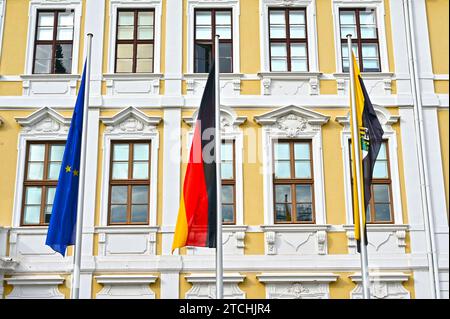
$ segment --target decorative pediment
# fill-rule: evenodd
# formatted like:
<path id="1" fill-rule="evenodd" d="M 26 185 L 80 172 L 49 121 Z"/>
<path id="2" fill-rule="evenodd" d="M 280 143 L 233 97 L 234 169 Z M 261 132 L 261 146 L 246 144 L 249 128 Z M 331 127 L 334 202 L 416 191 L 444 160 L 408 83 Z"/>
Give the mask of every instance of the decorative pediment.
<path id="1" fill-rule="evenodd" d="M 191 274 L 185 277 L 186 281 L 193 284 L 192 288 L 186 293 L 185 298 L 188 299 L 216 299 L 216 277 L 214 273 L 204 273 L 202 274 Z M 224 299 L 245 299 L 246 295 L 239 287 L 238 284 L 243 282 L 245 280 L 245 276 L 238 273 L 225 273 L 223 277 L 224 289 Z"/>
<path id="2" fill-rule="evenodd" d="M 294 6 L 303 6 L 311 2 L 313 0 L 264 0 L 264 4 L 268 5 L 277 6 L 283 6 L 287 7 Z"/>
<path id="3" fill-rule="evenodd" d="M 156 127 L 161 121 L 161 117 L 152 117 L 148 116 L 144 113 L 134 107 L 130 106 L 111 117 L 100 117 L 101 122 L 106 125 L 106 132 L 111 133 L 130 133 L 145 132 L 154 131 Z"/>
<path id="4" fill-rule="evenodd" d="M 26 117 L 17 117 L 15 118 L 18 124 L 19 124 L 23 127 L 23 131 L 29 133 L 67 133 L 70 126 L 71 119 L 63 116 L 51 108 L 47 107 L 43 107 Z"/>
<path id="5" fill-rule="evenodd" d="M 380 122 L 384 127 L 388 127 L 391 126 L 399 121 L 400 117 L 399 115 L 392 115 L 386 108 L 379 106 L 375 106 L 374 104 L 374 108 L 378 118 Z M 340 124 L 346 129 L 350 129 L 350 112 L 348 112 L 346 116 L 339 116 L 334 119 Z"/>
<path id="6" fill-rule="evenodd" d="M 237 115 L 234 111 L 230 109 L 225 107 L 221 107 L 220 114 L 220 122 L 222 131 L 230 131 L 235 129 L 247 121 L 247 117 L 243 116 L 237 116 Z M 193 114 L 191 117 L 185 117 L 184 116 L 183 121 L 190 126 L 193 126 L 193 124 L 197 118 L 198 112 L 198 108 Z"/>
<path id="7" fill-rule="evenodd" d="M 394 272 L 385 272 L 383 273 L 372 273 L 369 275 L 370 283 L 370 291 L 371 299 L 410 299 L 410 294 L 408 290 L 406 290 L 402 283 L 408 281 L 410 276 L 406 273 Z M 362 286 L 362 281 L 361 274 L 357 273 L 348 277 L 357 284 L 356 288 L 351 292 L 351 299 L 362 299 L 363 295 Z"/>

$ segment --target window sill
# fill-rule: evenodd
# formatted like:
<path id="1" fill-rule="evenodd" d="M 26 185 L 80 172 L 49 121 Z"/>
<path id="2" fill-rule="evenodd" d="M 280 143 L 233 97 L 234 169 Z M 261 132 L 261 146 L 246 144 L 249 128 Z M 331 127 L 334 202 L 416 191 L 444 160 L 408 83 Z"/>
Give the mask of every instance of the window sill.
<path id="1" fill-rule="evenodd" d="M 272 95 L 293 96 L 297 95 L 302 96 L 315 95 L 319 95 L 319 78 L 322 73 L 318 72 L 261 72 L 257 74 L 262 80 L 263 95 Z"/>
<path id="2" fill-rule="evenodd" d="M 107 95 L 113 96 L 128 95 L 146 95 L 144 96 L 153 95 L 159 95 L 160 91 L 160 81 L 163 77 L 163 74 L 159 73 L 112 73 L 110 74 L 104 74 L 103 77 L 106 82 L 107 91 Z"/>
<path id="3" fill-rule="evenodd" d="M 184 74 L 184 78 L 185 80 L 194 79 L 205 79 L 205 81 L 208 77 L 209 73 L 186 73 Z M 221 79 L 232 79 L 239 78 L 239 79 L 244 77 L 244 74 L 242 73 L 221 73 L 220 76 Z"/>
<path id="4" fill-rule="evenodd" d="M 380 232 L 399 231 L 405 231 L 409 230 L 409 225 L 405 224 L 367 224 L 367 231 L 370 232 Z M 343 225 L 343 228 L 347 231 L 353 231 L 354 229 L 354 225 Z"/>
<path id="5" fill-rule="evenodd" d="M 19 77 L 23 80 L 32 80 L 51 81 L 72 80 L 77 80 L 81 78 L 79 74 L 24 74 Z"/>
<path id="6" fill-rule="evenodd" d="M 95 227 L 95 233 L 124 233 L 128 234 L 131 233 L 135 234 L 142 233 L 156 232 L 159 230 L 159 226 L 139 225 L 111 225 L 109 226 L 99 226 Z"/>
<path id="7" fill-rule="evenodd" d="M 264 233 L 265 232 L 307 232 L 326 231 L 330 229 L 331 225 L 306 224 L 276 224 L 272 225 L 262 225 L 260 226 Z"/>
<path id="8" fill-rule="evenodd" d="M 241 87 L 241 81 L 245 74 L 239 73 L 220 73 L 220 79 L 224 81 L 221 84 L 221 92 L 222 96 L 236 96 L 240 95 Z M 209 73 L 187 73 L 183 75 L 183 78 L 186 82 L 186 89 L 187 95 L 201 96 L 203 93 Z"/>
<path id="9" fill-rule="evenodd" d="M 104 79 L 107 80 L 139 80 L 141 79 L 146 80 L 161 79 L 164 75 L 160 73 L 109 73 L 107 74 L 103 74 Z"/>
<path id="10" fill-rule="evenodd" d="M 373 79 L 388 78 L 392 79 L 394 77 L 394 73 L 390 72 L 361 72 L 361 77 L 364 79 Z M 333 76 L 337 79 L 346 79 L 349 77 L 349 73 L 347 72 L 339 72 L 337 73 L 333 73 Z"/>
<path id="11" fill-rule="evenodd" d="M 76 90 L 77 82 L 80 78 L 80 75 L 76 74 L 25 74 L 19 76 L 23 82 L 23 95 L 28 96 L 40 96 L 44 95 L 61 96 L 72 96 L 76 95 Z"/>
<path id="12" fill-rule="evenodd" d="M 306 79 L 317 78 L 323 73 L 319 72 L 261 72 L 256 74 L 262 79 L 266 78 L 271 79 L 289 80 Z"/>

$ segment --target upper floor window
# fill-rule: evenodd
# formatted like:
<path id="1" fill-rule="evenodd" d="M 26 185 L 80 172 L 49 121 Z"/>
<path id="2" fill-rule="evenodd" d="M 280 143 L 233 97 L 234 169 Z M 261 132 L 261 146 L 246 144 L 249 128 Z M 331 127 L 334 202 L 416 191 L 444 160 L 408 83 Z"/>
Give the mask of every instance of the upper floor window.
<path id="1" fill-rule="evenodd" d="M 274 143 L 273 153 L 274 161 L 274 174 L 273 181 L 274 185 L 275 211 L 275 223 L 311 223 L 315 222 L 314 209 L 314 180 L 312 174 L 313 170 L 312 151 L 312 144 L 310 140 L 287 140 Z"/>
<path id="2" fill-rule="evenodd" d="M 353 9 L 341 8 L 339 11 L 340 28 L 343 72 L 348 72 L 349 65 L 348 62 L 347 35 L 352 34 L 352 48 L 359 65 L 360 70 L 363 72 L 381 72 L 380 59 L 380 54 L 378 30 L 377 26 L 375 9 Z"/>
<path id="3" fill-rule="evenodd" d="M 221 190 L 222 194 L 222 206 L 223 224 L 236 224 L 236 192 L 235 161 L 235 144 L 234 140 L 223 140 L 221 150 L 221 172 L 222 186 Z"/>
<path id="4" fill-rule="evenodd" d="M 131 142 L 117 141 L 112 143 L 110 182 L 109 215 L 109 224 L 148 224 L 150 193 L 150 142 Z"/>
<path id="5" fill-rule="evenodd" d="M 118 11 L 116 41 L 116 51 L 115 72 L 120 73 L 152 73 L 154 69 L 154 9 L 120 9 Z"/>
<path id="6" fill-rule="evenodd" d="M 26 157 L 26 163 L 22 210 L 22 225 L 47 225 L 50 220 L 51 212 L 62 160 L 64 152 L 64 142 L 31 142 L 27 144 Z"/>
<path id="7" fill-rule="evenodd" d="M 33 66 L 33 73 L 38 74 L 70 74 L 72 70 L 73 33 L 74 29 L 74 12 L 71 10 L 67 11 L 59 10 L 38 10 L 37 17 Z"/>
<path id="8" fill-rule="evenodd" d="M 269 44 L 270 63 L 271 71 L 308 71 L 308 48 L 306 14 L 306 9 L 298 9 L 300 8 L 291 9 L 271 8 L 269 11 Z"/>
<path id="9" fill-rule="evenodd" d="M 194 36 L 194 73 L 208 73 L 216 50 L 215 45 L 215 36 L 220 34 L 219 45 L 219 56 L 220 72 L 225 73 L 233 73 L 233 41 L 232 36 L 233 32 L 232 19 L 232 9 L 195 9 Z"/>
<path id="10" fill-rule="evenodd" d="M 367 223 L 394 223 L 392 203 L 392 184 L 390 170 L 388 142 L 383 141 L 374 167 L 371 189 L 371 199 L 366 214 L 366 219 Z M 350 148 L 349 146 L 351 159 L 351 145 Z"/>

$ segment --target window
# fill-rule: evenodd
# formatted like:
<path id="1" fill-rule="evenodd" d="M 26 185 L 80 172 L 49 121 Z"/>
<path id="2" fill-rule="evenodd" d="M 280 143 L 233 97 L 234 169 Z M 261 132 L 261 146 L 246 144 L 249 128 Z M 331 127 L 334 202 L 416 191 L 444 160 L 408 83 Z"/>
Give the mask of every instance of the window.
<path id="1" fill-rule="evenodd" d="M 307 27 L 306 20 L 306 9 L 280 9 L 269 9 L 269 25 L 270 59 L 271 71 L 309 71 L 308 60 Z"/>
<path id="2" fill-rule="evenodd" d="M 115 73 L 149 73 L 153 72 L 154 50 L 154 9 L 122 9 L 118 11 L 116 42 L 116 50 Z"/>
<path id="3" fill-rule="evenodd" d="M 118 141 L 112 143 L 111 168 L 110 174 L 109 209 L 109 224 L 148 224 L 149 207 L 150 163 L 150 142 L 130 142 Z"/>
<path id="4" fill-rule="evenodd" d="M 389 157 L 388 142 L 383 140 L 374 168 L 371 189 L 371 199 L 366 214 L 366 219 L 367 223 L 393 223 L 392 195 Z M 351 154 L 351 142 L 349 145 L 350 155 L 352 159 Z"/>
<path id="5" fill-rule="evenodd" d="M 26 159 L 26 171 L 25 173 L 22 211 L 22 225 L 47 225 L 50 220 L 51 212 L 62 160 L 64 152 L 64 142 L 31 142 L 27 144 Z"/>
<path id="6" fill-rule="evenodd" d="M 376 22 L 376 15 L 374 9 L 340 9 L 339 13 L 340 25 L 341 42 L 342 58 L 343 72 L 348 72 L 349 67 L 348 63 L 347 34 L 352 34 L 353 48 L 356 58 L 359 64 L 359 67 L 362 72 L 381 72 L 380 61 L 379 40 Z"/>
<path id="7" fill-rule="evenodd" d="M 194 73 L 208 73 L 215 53 L 216 48 L 214 46 L 216 34 L 220 35 L 219 44 L 219 56 L 220 72 L 225 73 L 233 73 L 233 60 L 232 21 L 232 9 L 196 9 L 194 27 L 195 31 L 194 42 Z"/>
<path id="8" fill-rule="evenodd" d="M 73 11 L 60 11 L 62 10 L 52 11 L 37 11 L 37 17 L 35 43 L 34 54 L 33 73 L 38 74 L 70 74 L 72 70 L 73 32 L 74 26 L 74 15 Z"/>
<path id="9" fill-rule="evenodd" d="M 235 224 L 236 222 L 235 214 L 236 210 L 236 203 L 235 196 L 236 198 L 235 168 L 234 164 L 235 160 L 235 145 L 234 140 L 223 140 L 221 150 L 221 160 L 222 198 L 222 206 L 223 224 Z"/>
<path id="10" fill-rule="evenodd" d="M 314 182 L 312 174 L 313 170 L 312 164 L 312 145 L 311 141 L 279 141 L 274 144 L 274 176 L 275 220 L 276 223 L 311 223 L 315 222 L 314 209 Z"/>

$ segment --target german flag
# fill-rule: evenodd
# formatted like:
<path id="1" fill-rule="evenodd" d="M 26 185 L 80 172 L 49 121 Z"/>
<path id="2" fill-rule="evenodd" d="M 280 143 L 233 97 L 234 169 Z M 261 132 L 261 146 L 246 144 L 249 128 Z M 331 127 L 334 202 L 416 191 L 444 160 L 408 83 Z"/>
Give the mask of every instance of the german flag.
<path id="1" fill-rule="evenodd" d="M 189 246 L 216 248 L 217 191 L 215 148 L 215 68 L 213 62 L 208 78 L 203 95 L 196 122 L 190 152 L 189 160 L 184 181 L 183 192 L 182 192 L 177 222 L 172 247 L 172 252 L 177 248 Z"/>
<path id="2" fill-rule="evenodd" d="M 359 136 L 360 156 L 362 166 L 360 162 L 361 174 L 363 178 L 363 188 L 362 192 L 364 200 L 364 211 L 367 212 L 371 196 L 371 191 L 372 177 L 375 164 L 382 142 L 384 132 L 369 97 L 360 74 L 358 63 L 352 53 L 354 75 L 355 88 L 356 112 Z M 360 243 L 361 237 L 359 225 L 360 223 L 359 215 L 356 176 L 356 162 L 352 160 L 353 192 L 353 206 L 355 230 L 355 237 L 357 244 L 358 251 L 360 251 Z M 363 223 L 365 235 L 365 245 L 367 245 L 366 217 L 364 214 L 363 219 Z M 352 146 L 352 158 L 355 159 L 354 149 Z M 355 139 L 352 135 L 352 141 Z"/>

